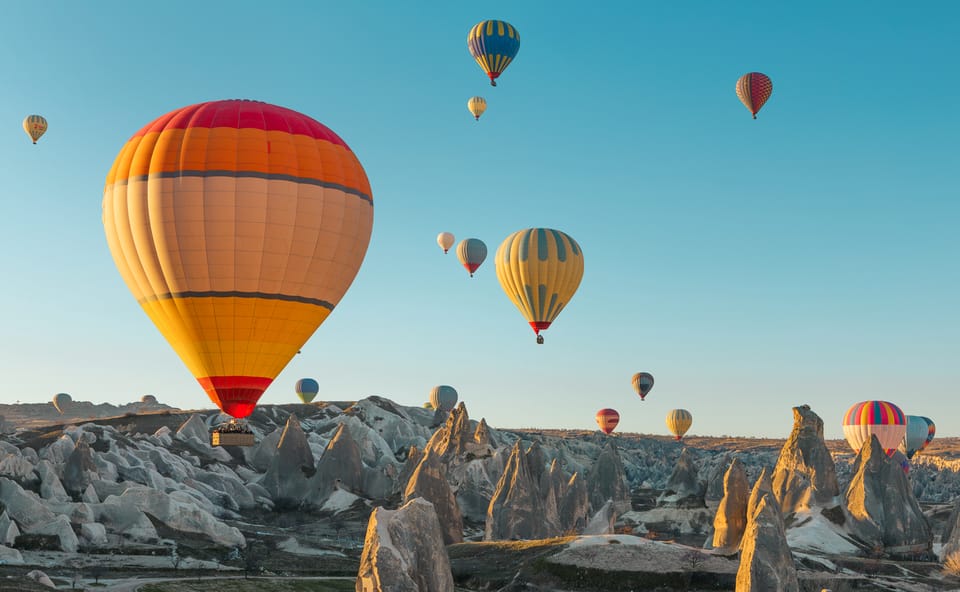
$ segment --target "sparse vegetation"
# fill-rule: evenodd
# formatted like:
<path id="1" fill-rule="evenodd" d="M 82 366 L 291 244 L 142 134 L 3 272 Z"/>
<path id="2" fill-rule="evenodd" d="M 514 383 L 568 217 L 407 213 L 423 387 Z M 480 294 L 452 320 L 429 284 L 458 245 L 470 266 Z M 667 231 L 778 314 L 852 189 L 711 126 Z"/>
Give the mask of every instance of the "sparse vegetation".
<path id="1" fill-rule="evenodd" d="M 352 579 L 326 580 L 320 580 L 285 578 L 257 578 L 253 579 L 229 579 L 229 587 L 232 592 L 354 592 L 356 584 Z M 198 583 L 194 581 L 172 581 L 163 583 L 149 584 L 139 588 L 143 592 L 209 592 L 210 588 L 209 583 Z"/>
<path id="2" fill-rule="evenodd" d="M 954 552 L 946 557 L 943 567 L 943 571 L 947 574 L 960 577 L 960 552 Z"/>

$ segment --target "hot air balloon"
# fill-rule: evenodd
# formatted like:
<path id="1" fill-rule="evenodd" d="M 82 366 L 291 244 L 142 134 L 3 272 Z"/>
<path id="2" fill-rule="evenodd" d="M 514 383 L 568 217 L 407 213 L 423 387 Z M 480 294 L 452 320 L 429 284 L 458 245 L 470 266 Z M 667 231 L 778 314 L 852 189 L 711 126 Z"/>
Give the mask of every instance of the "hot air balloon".
<path id="1" fill-rule="evenodd" d="M 426 409 L 430 409 L 430 410 L 434 409 L 433 404 L 429 401 L 427 401 L 422 404 L 422 408 Z"/>
<path id="2" fill-rule="evenodd" d="M 906 419 L 901 409 L 892 403 L 884 401 L 866 401 L 857 403 L 850 407 L 844 416 L 843 423 L 843 429 L 844 435 L 854 452 L 859 453 L 864 443 L 868 443 L 872 435 L 876 437 L 888 456 L 892 455 L 904 437 L 906 430 Z"/>
<path id="3" fill-rule="evenodd" d="M 755 120 L 759 111 L 772 94 L 772 82 L 768 76 L 758 72 L 752 72 L 742 76 L 738 81 L 736 85 L 736 91 L 737 95 L 741 101 L 751 113 Z"/>
<path id="4" fill-rule="evenodd" d="M 899 465 L 905 474 L 909 474 L 910 468 L 910 463 L 907 457 L 898 449 L 891 455 L 891 459 L 895 464 Z"/>
<path id="5" fill-rule="evenodd" d="M 440 385 L 433 387 L 430 393 L 430 402 L 433 408 L 442 410 L 446 412 L 451 412 L 456 405 L 458 400 L 458 393 L 453 387 L 446 385 Z"/>
<path id="6" fill-rule="evenodd" d="M 597 411 L 595 418 L 600 430 L 604 433 L 608 435 L 613 432 L 619 422 L 619 414 L 615 409 L 605 408 Z"/>
<path id="7" fill-rule="evenodd" d="M 453 234 L 448 232 L 442 232 L 437 236 L 437 241 L 438 245 L 442 248 L 445 255 L 455 242 L 455 238 Z"/>
<path id="8" fill-rule="evenodd" d="M 141 403 L 145 405 L 157 405 L 158 401 L 156 397 L 152 395 L 143 395 L 141 398 Z"/>
<path id="9" fill-rule="evenodd" d="M 666 415 L 666 424 L 668 428 L 674 435 L 676 440 L 681 440 L 692 424 L 692 414 L 688 411 L 684 409 L 673 409 Z"/>
<path id="10" fill-rule="evenodd" d="M 652 375 L 646 372 L 640 372 L 633 375 L 632 380 L 632 384 L 634 389 L 640 397 L 642 401 L 645 400 L 645 396 L 650 392 L 654 384 L 654 379 Z"/>
<path id="11" fill-rule="evenodd" d="M 475 96 L 468 100 L 467 106 L 469 111 L 475 116 L 475 120 L 479 120 L 479 117 L 486 111 L 486 101 L 483 97 Z"/>
<path id="12" fill-rule="evenodd" d="M 72 398 L 69 394 L 65 393 L 59 393 L 53 397 L 52 402 L 53 406 L 57 409 L 60 414 L 64 414 L 72 405 Z"/>
<path id="13" fill-rule="evenodd" d="M 485 20 L 474 26 L 468 33 L 467 42 L 469 51 L 481 68 L 487 73 L 492 86 L 496 86 L 496 80 L 515 57 L 519 49 L 520 41 L 519 33 L 508 23 L 498 20 Z"/>
<path id="14" fill-rule="evenodd" d="M 583 256 L 581 248 L 572 237 L 560 231 L 546 228 L 529 228 L 509 235 L 498 248 L 495 259 L 496 273 L 502 289 L 527 320 L 537 336 L 537 343 L 542 344 L 544 340 L 539 331 L 546 330 L 564 308 L 577 290 L 583 275 Z"/>
<path id="15" fill-rule="evenodd" d="M 933 440 L 935 433 L 935 424 L 928 417 L 909 415 L 906 418 L 906 430 L 905 435 L 898 448 L 908 459 L 912 459 L 914 455 L 927 447 Z"/>
<path id="16" fill-rule="evenodd" d="M 310 404 L 319 392 L 319 385 L 317 381 L 311 378 L 304 378 L 297 381 L 295 385 L 296 394 L 304 404 Z"/>
<path id="17" fill-rule="evenodd" d="M 102 210 L 106 239 L 115 263 L 133 295 L 213 401 L 225 413 L 239 419 L 250 415 L 263 392 L 333 310 L 352 282 L 364 258 L 372 228 L 373 204 L 369 182 L 359 160 L 339 136 L 312 118 L 292 110 L 258 101 L 224 100 L 186 106 L 163 115 L 137 132 L 122 148 L 106 178 Z"/>
<path id="18" fill-rule="evenodd" d="M 460 262 L 468 271 L 472 278 L 474 273 L 487 257 L 487 247 L 481 240 L 473 238 L 469 238 L 461 241 L 457 247 L 457 255 Z"/>
<path id="19" fill-rule="evenodd" d="M 42 137 L 47 130 L 48 126 L 46 119 L 39 115 L 28 115 L 23 121 L 23 129 L 32 140 L 33 144 L 36 144 L 38 140 Z"/>

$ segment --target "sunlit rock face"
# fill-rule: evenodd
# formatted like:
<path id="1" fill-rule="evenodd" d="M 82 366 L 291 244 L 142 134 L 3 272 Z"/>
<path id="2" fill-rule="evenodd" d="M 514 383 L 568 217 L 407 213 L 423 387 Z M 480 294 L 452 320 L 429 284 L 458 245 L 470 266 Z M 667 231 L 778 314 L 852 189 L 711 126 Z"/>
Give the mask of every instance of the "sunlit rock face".
<path id="1" fill-rule="evenodd" d="M 799 592 L 799 587 L 796 570 L 791 552 L 787 543 L 782 515 L 774 495 L 765 492 L 759 498 L 754 511 L 748 518 L 745 532 L 742 540 L 740 561 L 736 581 L 736 592 Z"/>
<path id="2" fill-rule="evenodd" d="M 444 475 L 444 466 L 440 457 L 432 450 L 428 449 L 427 453 L 423 458 L 411 476 L 404 495 L 405 503 L 417 498 L 424 499 L 432 504 L 438 518 L 445 545 L 463 542 L 463 520 L 455 497 Z"/>
<path id="3" fill-rule="evenodd" d="M 742 462 L 735 458 L 724 476 L 724 495 L 718 507 L 713 524 L 713 536 L 712 545 L 718 554 L 735 554 L 739 547 L 746 527 L 747 517 L 747 506 L 750 495 L 750 488 L 745 468 Z"/>
<path id="4" fill-rule="evenodd" d="M 823 439 L 823 420 L 807 406 L 793 407 L 794 423 L 792 431 L 782 449 L 773 473 L 773 489 L 784 515 L 817 507 L 829 509 L 840 505 L 839 489 L 834 462 Z"/>
<path id="5" fill-rule="evenodd" d="M 844 495 L 845 511 L 848 518 L 847 528 L 853 535 L 870 548 L 882 548 L 888 555 L 911 557 L 930 553 L 932 548 L 932 532 L 901 467 L 888 457 L 876 438 L 872 436 L 869 445 L 865 444 L 858 455 L 854 468 L 854 474 Z"/>
<path id="6" fill-rule="evenodd" d="M 454 591 L 454 584 L 450 564 L 436 512 L 431 504 L 421 498 L 414 498 L 397 510 L 375 509 L 369 520 L 355 590 L 359 592 L 429 592 Z"/>
<path id="7" fill-rule="evenodd" d="M 528 456 L 524 451 L 520 441 L 516 441 L 488 508 L 485 530 L 485 540 L 538 539 L 553 535 L 556 529 L 545 523 L 542 497 L 539 490 L 539 483 L 535 480 L 528 463 Z"/>

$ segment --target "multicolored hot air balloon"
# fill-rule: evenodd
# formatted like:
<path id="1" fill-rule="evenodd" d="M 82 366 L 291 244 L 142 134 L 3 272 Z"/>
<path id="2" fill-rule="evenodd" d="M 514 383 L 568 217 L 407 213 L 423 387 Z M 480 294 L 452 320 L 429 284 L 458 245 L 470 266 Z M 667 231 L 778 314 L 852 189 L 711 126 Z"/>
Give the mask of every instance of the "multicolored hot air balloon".
<path id="1" fill-rule="evenodd" d="M 604 433 L 608 435 L 613 432 L 619 422 L 620 417 L 618 412 L 615 409 L 605 408 L 597 411 L 595 418 L 600 430 Z"/>
<path id="2" fill-rule="evenodd" d="M 475 120 L 479 120 L 479 117 L 486 111 L 486 101 L 483 97 L 475 96 L 468 100 L 467 106 L 469 111 L 475 116 Z"/>
<path id="3" fill-rule="evenodd" d="M 912 459 L 915 454 L 923 450 L 931 443 L 934 438 L 936 429 L 933 421 L 926 417 L 921 416 L 907 415 L 906 431 L 903 439 L 898 447 L 899 451 L 906 455 L 908 459 Z"/>
<path id="4" fill-rule="evenodd" d="M 106 178 L 103 203 L 103 221 L 108 245 L 119 271 L 138 302 L 218 407 L 235 418 L 249 417 L 261 395 L 337 305 L 353 281 L 364 258 L 372 231 L 373 203 L 369 182 L 357 157 L 340 137 L 317 121 L 296 111 L 258 101 L 224 100 L 186 106 L 162 116 L 135 133 L 120 152 Z"/>
<path id="5" fill-rule="evenodd" d="M 654 384 L 654 379 L 652 375 L 646 372 L 640 372 L 633 375 L 632 380 L 632 384 L 634 389 L 640 397 L 642 401 L 645 400 L 645 396 L 650 392 Z"/>
<path id="6" fill-rule="evenodd" d="M 440 409 L 446 412 L 452 411 L 456 405 L 458 400 L 458 393 L 453 387 L 446 385 L 440 385 L 433 387 L 430 393 L 430 403 L 434 409 Z"/>
<path id="7" fill-rule="evenodd" d="M 676 440 L 681 440 L 692 424 L 692 414 L 688 411 L 684 409 L 673 409 L 666 415 L 666 424 L 668 428 L 674 435 Z"/>
<path id="8" fill-rule="evenodd" d="M 295 385 L 296 394 L 305 405 L 311 403 L 319 392 L 319 384 L 315 379 L 309 378 L 304 378 L 297 381 Z"/>
<path id="9" fill-rule="evenodd" d="M 42 137 L 47 130 L 48 126 L 46 119 L 39 115 L 28 115 L 23 121 L 23 129 L 32 140 L 33 144 L 36 144 L 38 140 Z"/>
<path id="10" fill-rule="evenodd" d="M 737 95 L 741 101 L 751 113 L 755 120 L 759 111 L 772 94 L 772 80 L 767 76 L 758 72 L 752 72 L 742 76 L 738 81 L 736 85 L 736 91 Z"/>
<path id="11" fill-rule="evenodd" d="M 469 51 L 481 68 L 485 71 L 489 78 L 492 86 L 496 86 L 496 80 L 517 55 L 520 44 L 519 32 L 511 24 L 498 20 L 485 20 L 474 26 L 468 33 L 467 42 Z"/>
<path id="12" fill-rule="evenodd" d="M 876 436 L 887 455 L 891 456 L 901 442 L 906 432 L 906 417 L 900 408 L 894 404 L 884 401 L 864 401 L 855 404 L 848 409 L 843 420 L 843 429 L 844 435 L 854 452 L 859 453 L 864 444 L 870 441 L 871 436 Z"/>
<path id="13" fill-rule="evenodd" d="M 59 393 L 53 397 L 52 402 L 53 406 L 57 409 L 60 414 L 64 414 L 66 410 L 70 408 L 72 404 L 72 398 L 69 394 L 65 393 Z"/>
<path id="14" fill-rule="evenodd" d="M 474 273 L 484 261 L 487 255 L 487 247 L 481 240 L 473 238 L 469 238 L 461 241 L 457 247 L 457 255 L 460 262 L 467 270 L 472 278 Z"/>
<path id="15" fill-rule="evenodd" d="M 448 232 L 441 232 L 437 237 L 437 242 L 439 246 L 443 249 L 445 255 L 455 242 L 455 238 L 453 234 Z"/>
<path id="16" fill-rule="evenodd" d="M 532 228 L 518 231 L 508 236 L 498 248 L 495 259 L 497 277 L 503 290 L 528 322 L 537 336 L 537 343 L 543 344 L 543 337 L 540 332 L 547 329 L 565 307 L 578 288 L 582 278 L 584 268 L 583 253 L 576 241 L 568 235 L 560 231 L 546 228 Z"/>

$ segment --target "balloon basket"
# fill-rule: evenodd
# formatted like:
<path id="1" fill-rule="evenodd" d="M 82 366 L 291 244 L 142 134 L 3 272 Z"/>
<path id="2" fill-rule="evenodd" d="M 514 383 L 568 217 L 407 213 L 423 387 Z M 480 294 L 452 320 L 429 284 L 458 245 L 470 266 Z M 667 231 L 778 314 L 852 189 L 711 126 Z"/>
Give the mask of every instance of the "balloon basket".
<path id="1" fill-rule="evenodd" d="M 226 432 L 213 432 L 211 435 L 211 446 L 255 446 L 254 433 Z"/>
<path id="2" fill-rule="evenodd" d="M 544 337 L 540 335 L 537 335 L 536 342 L 541 345 L 544 343 Z"/>

